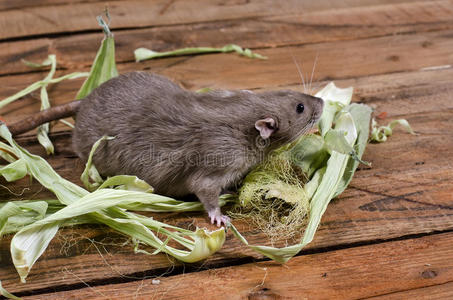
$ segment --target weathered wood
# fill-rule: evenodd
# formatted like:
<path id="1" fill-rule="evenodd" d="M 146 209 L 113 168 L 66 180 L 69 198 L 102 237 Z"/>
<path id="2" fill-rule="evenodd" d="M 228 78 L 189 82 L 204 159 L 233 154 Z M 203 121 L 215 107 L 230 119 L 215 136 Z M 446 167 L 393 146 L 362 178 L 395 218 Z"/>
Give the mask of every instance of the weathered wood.
<path id="1" fill-rule="evenodd" d="M 33 7 L 41 7 L 61 5 L 72 5 L 77 3 L 96 2 L 100 2 L 100 0 L 41 0 L 37 1 L 21 0 L 0 0 L 0 11 L 18 9 L 25 9 Z M 109 2 L 118 1 L 116 0 L 110 0 Z"/>
<path id="2" fill-rule="evenodd" d="M 452 196 L 453 158 L 453 108 L 451 83 L 453 76 L 451 48 L 453 2 L 449 1 L 380 1 L 376 0 L 320 1 L 261 2 L 163 1 L 153 2 L 160 10 L 149 11 L 153 4 L 143 1 L 112 1 L 113 28 L 121 29 L 116 32 L 117 50 L 120 72 L 136 69 L 150 69 L 172 77 L 191 90 L 206 87 L 260 89 L 295 88 L 299 80 L 290 52 L 302 63 L 305 73 L 309 74 L 315 57 L 319 55 L 315 81 L 335 79 L 339 85 L 356 87 L 354 100 L 371 104 L 378 113 L 387 112 L 387 119 L 406 117 L 420 135 L 415 137 L 396 130 L 395 136 L 383 145 L 369 145 L 364 159 L 373 162 L 373 169 L 361 167 L 348 190 L 330 204 L 314 241 L 307 249 L 311 252 L 328 251 L 324 254 L 299 257 L 289 263 L 298 271 L 309 271 L 303 280 L 281 268 L 271 270 L 270 292 L 259 288 L 263 278 L 246 267 L 245 277 L 258 283 L 245 280 L 243 292 L 253 290 L 252 298 L 284 290 L 295 295 L 297 291 L 327 291 L 326 298 L 386 296 L 397 298 L 433 292 L 427 285 L 436 285 L 447 291 L 451 277 L 451 252 L 445 246 L 451 243 L 451 234 L 357 248 L 352 248 L 359 244 L 453 229 Z M 130 245 L 120 246 L 126 239 L 103 227 L 84 226 L 62 230 L 33 269 L 26 285 L 21 285 L 9 257 L 9 235 L 0 245 L 0 279 L 6 288 L 14 292 L 38 291 L 44 293 L 57 290 L 82 288 L 85 282 L 112 298 L 135 295 L 151 298 L 154 290 L 149 281 L 143 281 L 144 295 L 139 285 L 143 276 L 160 275 L 170 268 L 182 266 L 164 255 L 148 256 L 134 254 Z M 4 2 L 0 1 L 0 38 L 18 40 L 3 42 L 0 48 L 1 75 L 29 71 L 20 64 L 20 58 L 38 61 L 55 51 L 66 72 L 86 70 L 95 55 L 101 35 L 93 16 L 102 12 L 103 3 L 80 3 L 76 0 L 72 4 L 52 5 L 53 0 L 42 1 L 22 10 L 1 11 Z M 219 46 L 230 42 L 257 49 L 271 59 L 267 61 L 248 60 L 236 55 L 212 55 L 163 59 L 137 64 L 131 63 L 133 49 L 139 45 L 162 51 L 185 46 L 208 45 Z M 83 168 L 70 149 L 69 135 L 65 132 L 52 136 L 58 154 L 48 160 L 62 176 L 80 184 L 78 177 Z M 225 248 L 202 264 L 184 266 L 192 269 L 216 267 L 262 257 L 247 249 L 229 234 Z M 0 77 L 0 99 L 10 95 L 44 76 L 43 71 L 21 75 Z M 7 121 L 18 120 L 40 109 L 36 93 L 10 105 L 0 113 Z M 204 214 L 154 214 L 154 218 L 183 227 L 208 226 Z M 49 91 L 54 105 L 73 98 L 82 80 L 61 83 Z M 237 226 L 251 243 L 263 245 L 265 238 L 258 230 L 243 222 Z M 52 196 L 49 191 L 40 191 L 39 184 L 35 183 L 18 198 L 39 198 Z M 188 281 L 181 275 L 166 278 L 158 288 L 162 290 L 176 282 L 178 291 L 185 291 L 177 279 L 182 277 L 191 292 L 190 278 L 199 276 L 191 274 Z M 422 280 L 414 275 L 421 256 L 436 259 L 418 271 L 426 277 L 438 272 L 434 280 Z M 34 138 L 20 137 L 19 142 L 35 153 L 45 154 Z M 122 285 L 102 286 L 110 281 L 119 282 L 123 280 L 135 281 L 124 285 L 124 294 L 113 295 Z M 6 186 L 19 194 L 30 183 L 26 180 Z M 242 269 L 233 267 L 224 274 L 235 283 Z M 87 288 L 67 293 L 68 297 L 91 297 Z M 3 201 L 12 197 L 4 188 L 0 188 L 0 196 Z M 51 34 L 50 38 L 31 39 L 33 35 L 44 36 Z M 200 273 L 200 281 L 206 274 L 216 275 L 214 271 Z M 445 66 L 424 72 L 421 68 Z M 330 269 L 316 277 L 316 270 Z M 318 283 L 325 272 L 328 279 Z M 215 282 L 229 287 L 220 278 Z M 350 249 L 330 252 L 338 247 Z M 282 273 L 294 280 L 284 280 Z M 450 294 L 438 292 L 439 298 Z M 47 293 L 35 298 L 47 298 Z M 313 298 L 320 294 L 306 294 Z M 65 35 L 69 31 L 79 34 Z"/>
<path id="3" fill-rule="evenodd" d="M 411 299 L 422 300 L 445 299 L 449 299 L 453 298 L 453 282 L 448 282 L 443 284 L 423 287 L 421 288 L 398 292 L 388 294 L 369 298 L 373 300 L 390 300 Z M 434 273 L 425 273 L 425 276 L 430 276 L 434 275 Z"/>
<path id="4" fill-rule="evenodd" d="M 152 3 L 145 1 L 137 0 L 133 1 L 116 1 L 108 5 L 113 21 L 110 28 L 138 28 L 163 25 L 186 24 L 224 20 L 254 18 L 265 16 L 302 13 L 325 10 L 335 8 L 337 9 L 409 2 L 408 0 L 350 0 L 333 2 L 328 0 L 316 1 L 301 1 L 297 0 L 285 1 L 220 1 L 200 0 L 179 1 L 157 0 Z M 97 30 L 98 26 L 94 20 L 96 16 L 102 13 L 105 7 L 105 3 L 99 2 L 97 3 L 75 3 L 71 5 L 66 5 L 42 7 L 32 7 L 20 10 L 0 11 L 0 40 L 25 36 Z"/>
<path id="5" fill-rule="evenodd" d="M 188 89 L 197 89 L 203 87 L 253 89 L 265 87 L 278 87 L 283 85 L 294 84 L 300 82 L 291 54 L 298 58 L 308 76 L 307 66 L 312 66 L 317 54 L 319 58 L 315 74 L 315 80 L 340 79 L 389 73 L 420 70 L 421 68 L 450 64 L 451 53 L 449 49 L 453 48 L 453 40 L 449 37 L 453 32 L 449 31 L 435 32 L 401 36 L 396 39 L 392 37 L 384 37 L 361 40 L 314 44 L 301 47 L 286 47 L 271 49 L 264 49 L 259 52 L 269 57 L 267 61 L 257 60 L 250 60 L 233 54 L 180 57 L 143 62 L 139 64 L 133 63 L 120 64 L 118 69 L 123 72 L 140 69 L 145 70 L 151 70 L 168 76 L 178 81 Z M 39 110 L 39 102 L 35 97 L 26 97 L 4 108 L 0 113 L 7 123 L 29 115 Z M 0 98 L 7 97 L 35 81 L 42 79 L 45 74 L 37 73 L 12 76 L 0 77 L 0 86 L 9 87 L 0 91 Z M 60 104 L 73 99 L 83 80 L 74 80 L 61 83 L 49 94 L 54 104 Z M 431 74 L 424 72 L 421 76 Z M 274 67 L 279 65 L 278 72 Z"/>
<path id="6" fill-rule="evenodd" d="M 160 284 L 152 284 L 152 279 L 138 280 L 130 283 L 105 285 L 24 298 L 28 299 L 107 299 L 111 298 L 160 299 L 193 299 L 197 298 L 218 299 L 353 299 L 370 297 L 402 291 L 402 295 L 418 295 L 413 293 L 405 294 L 404 290 L 421 288 L 432 285 L 451 285 L 453 278 L 452 246 L 453 234 L 449 233 L 402 241 L 398 241 L 334 251 L 318 254 L 298 256 L 283 266 L 270 262 L 261 262 L 160 278 Z M 451 291 L 441 292 L 438 296 L 451 295 Z"/>
<path id="7" fill-rule="evenodd" d="M 167 51 L 184 47 L 207 46 L 221 47 L 226 44 L 240 42 L 241 46 L 251 48 L 276 47 L 301 44 L 327 42 L 375 37 L 389 35 L 393 36 L 403 34 L 453 29 L 453 22 L 451 15 L 453 5 L 451 1 L 442 0 L 430 2 L 402 3 L 343 9 L 333 9 L 326 11 L 307 12 L 303 14 L 222 21 L 131 30 L 124 30 L 115 32 L 117 62 L 127 62 L 134 61 L 133 50 L 140 47 L 145 47 L 158 51 Z M 72 69 L 90 66 L 102 38 L 101 30 L 97 33 L 36 39 L 6 43 L 0 49 L 0 62 L 2 66 L 0 74 L 11 74 L 29 72 L 30 68 L 24 65 L 21 60 L 41 61 L 51 53 L 57 54 L 59 66 Z"/>

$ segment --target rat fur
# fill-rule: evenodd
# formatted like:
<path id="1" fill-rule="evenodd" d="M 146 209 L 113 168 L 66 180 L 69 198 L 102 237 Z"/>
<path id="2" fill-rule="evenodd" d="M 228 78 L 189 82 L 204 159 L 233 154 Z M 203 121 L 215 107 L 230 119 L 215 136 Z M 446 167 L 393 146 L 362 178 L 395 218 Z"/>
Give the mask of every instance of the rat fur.
<path id="1" fill-rule="evenodd" d="M 249 91 L 214 91 L 206 93 L 195 93 L 182 88 L 163 76 L 145 72 L 131 72 L 114 78 L 102 84 L 82 101 L 78 109 L 73 137 L 73 148 L 82 160 L 86 161 L 93 144 L 104 135 L 115 138 L 103 142 L 94 154 L 93 160 L 96 167 L 101 174 L 108 176 L 120 174 L 135 175 L 152 185 L 157 193 L 174 197 L 180 197 L 190 194 L 195 194 L 203 204 L 213 223 L 228 223 L 228 218 L 220 213 L 218 198 L 222 190 L 235 185 L 252 167 L 261 162 L 270 151 L 293 140 L 310 129 L 321 116 L 323 103 L 321 99 L 291 90 L 276 91 L 257 93 Z"/>

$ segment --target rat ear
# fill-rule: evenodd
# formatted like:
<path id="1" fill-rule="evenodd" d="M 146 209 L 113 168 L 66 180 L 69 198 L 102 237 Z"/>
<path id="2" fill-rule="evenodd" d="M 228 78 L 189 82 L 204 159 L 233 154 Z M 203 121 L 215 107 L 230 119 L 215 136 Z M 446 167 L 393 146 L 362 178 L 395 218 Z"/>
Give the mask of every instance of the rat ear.
<path id="1" fill-rule="evenodd" d="M 261 119 L 255 122 L 255 128 L 260 132 L 260 136 L 264 139 L 268 138 L 273 134 L 276 129 L 276 123 L 274 119 L 269 117 L 268 117 L 264 119 Z"/>

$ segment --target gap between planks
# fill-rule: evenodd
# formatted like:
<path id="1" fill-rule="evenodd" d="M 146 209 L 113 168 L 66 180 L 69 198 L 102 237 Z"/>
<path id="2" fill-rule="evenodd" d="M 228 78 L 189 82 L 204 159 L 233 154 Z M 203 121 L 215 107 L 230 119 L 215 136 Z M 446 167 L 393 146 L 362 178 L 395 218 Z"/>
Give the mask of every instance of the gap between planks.
<path id="1" fill-rule="evenodd" d="M 292 13 L 293 14 L 326 10 L 332 9 L 332 1 L 325 0 L 315 1 L 300 1 L 296 0 L 284 1 L 275 1 L 271 0 L 238 2 L 233 1 L 225 3 L 208 0 L 196 0 L 176 1 L 172 3 L 170 9 L 161 10 L 168 5 L 168 0 L 158 0 L 151 4 L 147 1 L 116 1 L 109 5 L 110 12 L 115 21 L 111 24 L 111 28 L 133 28 L 166 25 L 184 24 L 208 22 L 215 20 L 226 20 L 250 18 Z M 98 29 L 97 24 L 93 21 L 96 16 L 103 12 L 105 3 L 76 3 L 73 5 L 63 6 L 33 7 L 25 9 L 0 12 L 0 40 L 62 32 L 73 32 Z M 394 4 L 408 2 L 407 0 L 346 0 L 335 2 L 335 9 L 373 6 L 387 4 Z"/>
<path id="2" fill-rule="evenodd" d="M 22 291 L 15 294 L 18 296 L 31 296 L 44 295 L 50 293 L 63 292 L 83 289 L 87 286 L 93 288 L 109 285 L 129 283 L 133 284 L 135 282 L 158 278 L 164 280 L 179 275 L 183 275 L 210 270 L 221 269 L 227 267 L 232 267 L 255 263 L 274 263 L 266 257 L 260 259 L 248 257 L 244 257 L 226 262 L 219 262 L 216 264 L 178 264 L 171 267 L 171 269 L 153 269 L 146 271 L 142 271 L 135 274 L 128 274 L 127 276 L 104 278 L 100 278 L 96 280 L 65 285 L 48 287 L 37 289 Z M 441 234 L 451 233 L 453 230 L 445 231 L 434 232 L 427 234 L 420 234 L 404 236 L 385 240 L 382 239 L 360 243 L 353 243 L 346 245 L 341 245 L 322 248 L 316 248 L 302 251 L 292 259 L 303 256 L 333 252 L 360 247 L 373 246 L 385 243 L 415 239 Z M 404 293 L 408 291 L 400 291 L 389 293 L 394 294 Z"/>
<path id="3" fill-rule="evenodd" d="M 410 295 L 412 290 L 419 291 L 425 287 L 427 292 L 435 286 L 450 285 L 453 280 L 453 263 L 451 259 L 453 252 L 451 245 L 453 241 L 453 233 L 442 233 L 408 240 L 388 242 L 316 254 L 297 256 L 283 266 L 273 262 L 265 261 L 160 278 L 160 285 L 153 285 L 151 279 L 128 283 L 97 286 L 82 289 L 28 297 L 24 299 L 58 299 L 70 297 L 74 299 L 106 299 L 110 297 L 120 298 L 136 296 L 136 299 L 148 299 L 155 297 L 159 299 L 192 299 L 196 298 L 217 299 L 248 299 L 260 296 L 281 299 L 295 298 L 300 299 L 353 299 L 373 297 L 383 295 L 382 299 L 388 298 L 391 294 Z M 453 295 L 451 290 L 448 294 Z"/>
<path id="4" fill-rule="evenodd" d="M 236 55 L 218 54 L 201 56 L 179 57 L 144 62 L 139 64 L 126 63 L 117 65 L 121 72 L 133 70 L 150 70 L 172 77 L 188 89 L 197 89 L 203 87 L 235 89 L 255 89 L 261 87 L 270 87 L 281 86 L 300 81 L 294 63 L 289 56 L 290 51 L 300 59 L 300 64 L 304 66 L 311 65 L 313 59 L 318 53 L 320 58 L 315 73 L 315 80 L 320 81 L 330 79 L 342 79 L 351 78 L 350 82 L 354 82 L 355 78 L 393 73 L 398 73 L 416 71 L 428 66 L 448 64 L 451 54 L 448 50 L 453 46 L 453 42 L 449 37 L 453 32 L 449 30 L 412 36 L 400 36 L 396 41 L 389 37 L 321 44 L 316 44 L 299 47 L 291 47 L 267 49 L 260 52 L 270 57 L 267 61 L 250 60 Z M 19 116 L 33 113 L 39 110 L 39 102 L 32 97 L 28 96 L 11 104 L 3 109 L 1 113 L 6 122 L 18 120 Z M 0 84 L 6 88 L 0 91 L 1 99 L 8 96 L 43 77 L 41 73 L 4 77 L 0 77 Z M 54 105 L 69 101 L 80 87 L 82 80 L 65 81 L 58 85 L 49 93 Z M 422 71 L 418 74 L 430 83 L 429 74 L 445 74 L 450 77 L 449 69 L 442 70 Z M 280 66 L 277 72 L 275 65 Z M 193 70 L 199 70 L 202 65 L 202 72 Z M 441 83 L 446 80 L 440 78 Z"/>
<path id="5" fill-rule="evenodd" d="M 185 47 L 206 46 L 219 47 L 231 43 L 238 43 L 243 47 L 258 49 L 312 44 L 345 40 L 357 40 L 378 37 L 420 33 L 451 29 L 453 25 L 449 11 L 453 12 L 453 2 L 442 0 L 435 3 L 425 2 L 419 3 L 387 5 L 368 8 L 356 8 L 323 12 L 308 13 L 303 15 L 290 15 L 231 21 L 214 21 L 208 24 L 198 24 L 183 26 L 166 26 L 161 28 L 115 31 L 117 62 L 134 62 L 133 50 L 140 47 L 147 47 L 157 51 L 165 51 Z M 18 42 L 7 43 L 0 49 L 0 61 L 3 65 L 0 75 L 9 75 L 31 71 L 20 60 L 25 59 L 31 61 L 42 60 L 50 53 L 57 54 L 60 67 L 69 68 L 84 66 L 89 68 L 103 34 L 98 29 L 97 33 L 72 36 L 62 36 L 50 39 L 36 39 Z M 93 53 L 92 58 L 85 53 Z M 443 7 L 440 14 L 439 6 Z"/>

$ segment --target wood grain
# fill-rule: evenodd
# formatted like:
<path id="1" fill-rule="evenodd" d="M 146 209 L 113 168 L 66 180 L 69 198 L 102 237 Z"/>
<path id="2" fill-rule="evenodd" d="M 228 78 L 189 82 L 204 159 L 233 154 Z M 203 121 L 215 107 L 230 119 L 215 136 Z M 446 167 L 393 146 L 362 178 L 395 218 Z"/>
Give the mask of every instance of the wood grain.
<path id="1" fill-rule="evenodd" d="M 27 297 L 24 299 L 103 299 L 116 298 L 153 299 L 193 299 L 201 297 L 209 299 L 354 299 L 371 297 L 383 294 L 397 293 L 402 290 L 401 296 L 418 295 L 413 293 L 405 293 L 403 289 L 414 289 L 435 285 L 451 286 L 453 275 L 452 249 L 453 233 L 447 233 L 401 241 L 397 241 L 318 254 L 298 256 L 283 266 L 270 262 L 261 262 L 160 278 L 160 285 L 153 284 L 151 279 L 141 280 L 123 284 L 115 284 L 86 288 L 78 290 Z M 451 291 L 434 292 L 436 296 L 451 295 Z"/>
<path id="2" fill-rule="evenodd" d="M 150 70 L 173 78 L 187 88 L 195 90 L 204 87 L 234 89 L 253 89 L 267 87 L 276 88 L 290 84 L 298 84 L 300 80 L 291 54 L 296 57 L 308 76 L 310 68 L 314 64 L 314 59 L 318 54 L 319 60 L 316 67 L 315 81 L 343 79 L 398 72 L 416 71 L 427 67 L 447 65 L 453 64 L 453 41 L 450 37 L 453 31 L 445 31 L 424 33 L 394 37 L 383 37 L 360 40 L 313 44 L 300 47 L 286 47 L 271 49 L 264 49 L 260 51 L 263 55 L 269 56 L 269 60 L 250 60 L 234 54 L 177 57 L 139 63 L 126 63 L 118 65 L 120 72 L 135 70 Z M 39 110 L 39 102 L 36 94 L 31 97 L 27 96 L 1 110 L 0 113 L 6 122 L 16 121 Z M 0 91 L 0 97 L 4 98 L 40 79 L 45 75 L 40 73 L 13 76 L 0 77 L 0 85 L 8 87 Z M 73 100 L 83 80 L 75 80 L 61 83 L 56 89 L 51 91 L 50 96 L 54 104 L 59 104 Z M 411 49 L 410 53 L 404 49 Z"/>
<path id="3" fill-rule="evenodd" d="M 453 282 L 448 282 L 443 284 L 437 285 L 428 286 L 420 288 L 392 293 L 384 295 L 368 298 L 375 300 L 394 300 L 405 299 L 424 300 L 451 299 L 453 296 Z M 425 273 L 425 275 L 432 276 L 433 273 Z"/>
<path id="4" fill-rule="evenodd" d="M 62 5 L 72 5 L 77 3 L 92 2 L 102 2 L 99 0 L 41 0 L 37 1 L 21 0 L 0 0 L 0 11 L 19 9 L 18 10 L 34 7 L 44 7 Z M 117 0 L 109 0 L 110 3 Z"/>
<path id="5" fill-rule="evenodd" d="M 308 11 L 303 14 L 228 20 L 185 25 L 163 26 L 154 28 L 114 31 L 116 43 L 116 54 L 117 62 L 134 62 L 133 50 L 140 47 L 145 47 L 158 51 L 167 51 L 184 47 L 207 46 L 220 47 L 226 44 L 240 42 L 240 46 L 254 49 L 347 40 L 352 40 L 383 36 L 394 36 L 424 32 L 453 29 L 453 21 L 451 17 L 453 10 L 453 4 L 450 0 L 395 4 L 364 7 L 353 7 L 346 9 L 333 9 L 325 11 Z M 90 66 L 102 38 L 101 30 L 95 33 L 35 39 L 6 43 L 0 50 L 0 74 L 12 74 L 30 72 L 29 68 L 22 63 L 22 59 L 33 61 L 42 61 L 49 53 L 57 54 L 59 66 L 68 69 L 77 69 Z M 320 57 L 321 62 L 326 59 Z"/>
<path id="6" fill-rule="evenodd" d="M 284 1 L 274 1 L 270 0 L 260 1 L 238 1 L 234 0 L 226 1 L 197 0 L 179 1 L 157 0 L 152 2 L 141 0 L 132 1 L 114 1 L 108 5 L 113 21 L 110 28 L 137 28 L 155 26 L 217 21 L 221 20 L 242 19 L 291 13 L 293 14 L 325 10 L 335 8 L 337 9 L 409 2 L 408 0 L 349 0 L 333 2 L 328 0 L 316 1 L 300 1 L 296 0 Z M 106 4 L 102 2 L 92 3 L 75 3 L 71 5 L 63 5 L 43 7 L 32 7 L 25 9 L 5 11 L 0 11 L 0 40 L 30 36 L 36 36 L 50 34 L 97 30 L 98 28 L 95 17 L 103 12 Z"/>
<path id="7" fill-rule="evenodd" d="M 377 297 L 383 299 L 421 298 L 451 298 L 452 266 L 452 233 L 437 234 L 453 230 L 453 162 L 453 87 L 452 0 L 420 1 L 399 0 L 291 1 L 201 0 L 109 1 L 117 45 L 117 57 L 121 73 L 142 68 L 169 76 L 185 87 L 193 90 L 204 87 L 264 90 L 282 88 L 301 89 L 298 74 L 291 56 L 295 56 L 306 74 L 310 73 L 314 60 L 318 56 L 315 80 L 320 86 L 334 79 L 339 86 L 355 86 L 354 101 L 370 104 L 377 114 L 388 113 L 382 124 L 396 118 L 407 118 L 419 135 L 411 136 L 398 129 L 386 144 L 369 144 L 364 159 L 373 163 L 373 168 L 360 167 L 349 188 L 329 205 L 314 241 L 300 255 L 284 267 L 268 262 L 248 263 L 263 257 L 247 249 L 229 234 L 222 250 L 202 263 L 183 265 L 164 255 L 148 256 L 134 253 L 126 238 L 102 226 L 83 226 L 62 229 L 33 269 L 25 285 L 20 284 L 9 255 L 9 235 L 0 242 L 0 279 L 7 290 L 24 295 L 35 295 L 34 299 L 165 298 L 201 297 L 203 291 L 209 294 L 203 298 L 237 295 L 250 299 L 289 298 L 332 299 Z M 45 71 L 31 71 L 22 65 L 21 58 L 36 61 L 42 60 L 50 53 L 56 53 L 62 69 L 57 74 L 87 70 L 95 54 L 102 36 L 94 19 L 104 8 L 104 3 L 96 0 L 32 1 L 0 1 L 0 100 L 45 76 Z M 249 60 L 234 54 L 177 57 L 133 64 L 132 50 L 141 46 L 163 51 L 186 46 L 208 45 L 219 46 L 232 42 L 252 48 L 269 57 L 267 61 Z M 79 175 L 83 167 L 70 148 L 70 135 L 65 127 L 57 126 L 52 136 L 57 154 L 47 159 L 62 176 L 80 184 Z M 39 109 L 38 93 L 34 93 L 0 111 L 0 116 L 9 122 L 33 113 Z M 182 227 L 209 226 L 203 213 L 185 214 L 149 214 L 155 218 Z M 49 91 L 53 104 L 65 103 L 73 98 L 82 81 L 77 79 L 53 86 Z M 53 195 L 25 179 L 14 184 L 0 183 L 20 195 L 13 198 L 41 198 Z M 257 229 L 245 222 L 235 222 L 238 228 L 252 244 L 264 244 L 267 238 Z M 32 135 L 19 137 L 19 142 L 34 153 L 45 154 Z M 11 199 L 11 193 L 0 185 L 0 201 Z M 161 285 L 153 285 L 149 278 L 162 275 Z"/>

